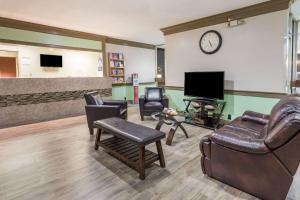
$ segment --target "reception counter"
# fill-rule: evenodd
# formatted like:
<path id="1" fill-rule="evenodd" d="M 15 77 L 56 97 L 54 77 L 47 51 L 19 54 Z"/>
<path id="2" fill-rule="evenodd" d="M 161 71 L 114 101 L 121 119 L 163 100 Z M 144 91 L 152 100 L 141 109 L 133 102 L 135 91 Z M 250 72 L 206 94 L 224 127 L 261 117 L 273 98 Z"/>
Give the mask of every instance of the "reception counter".
<path id="1" fill-rule="evenodd" d="M 97 90 L 104 99 L 112 99 L 112 78 L 15 78 L 11 79 L 0 79 L 0 128 L 8 127 L 27 124 L 75 116 L 86 114 L 84 109 L 85 103 L 83 97 L 84 93 Z"/>

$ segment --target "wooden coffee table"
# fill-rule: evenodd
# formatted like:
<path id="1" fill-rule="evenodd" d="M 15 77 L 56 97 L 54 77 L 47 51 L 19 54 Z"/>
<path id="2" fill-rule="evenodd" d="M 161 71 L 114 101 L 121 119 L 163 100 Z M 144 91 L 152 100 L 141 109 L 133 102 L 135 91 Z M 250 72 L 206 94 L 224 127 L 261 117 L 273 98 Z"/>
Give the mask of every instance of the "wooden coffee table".
<path id="1" fill-rule="evenodd" d="M 169 115 L 163 112 L 156 112 L 151 115 L 153 119 L 157 120 L 158 122 L 155 129 L 158 130 L 160 130 L 163 124 L 166 124 L 171 126 L 171 128 L 168 134 L 166 142 L 167 145 L 171 145 L 173 140 L 174 135 L 178 128 L 180 128 L 184 133 L 187 139 L 189 137 L 186 130 L 185 129 L 182 125 L 182 124 L 185 120 L 185 117 L 183 113 L 177 114 L 179 115 L 173 116 Z"/>
<path id="2" fill-rule="evenodd" d="M 106 150 L 109 153 L 129 166 L 138 171 L 140 175 L 140 179 L 145 180 L 145 168 L 149 166 L 156 161 L 159 161 L 161 167 L 165 169 L 165 163 L 164 156 L 161 143 L 161 139 L 165 138 L 165 134 L 163 132 L 152 129 L 151 128 L 129 122 L 119 118 L 114 117 L 96 121 L 94 122 L 94 126 L 98 129 L 95 144 L 95 150 L 98 150 L 99 146 L 100 146 Z M 157 150 L 157 154 L 151 151 L 146 149 L 145 146 L 153 143 L 156 143 Z M 102 132 L 110 133 L 114 136 L 107 139 L 101 140 L 101 138 Z"/>

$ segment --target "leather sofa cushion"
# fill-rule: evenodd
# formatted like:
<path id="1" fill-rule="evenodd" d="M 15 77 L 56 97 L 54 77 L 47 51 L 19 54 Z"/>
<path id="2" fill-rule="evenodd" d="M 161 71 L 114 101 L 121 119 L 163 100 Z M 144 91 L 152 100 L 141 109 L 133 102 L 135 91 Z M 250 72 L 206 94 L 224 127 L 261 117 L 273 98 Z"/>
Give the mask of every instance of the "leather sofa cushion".
<path id="1" fill-rule="evenodd" d="M 245 121 L 242 117 L 238 117 L 229 124 L 227 125 L 234 127 L 236 127 L 254 132 L 254 134 L 256 134 L 258 138 L 261 138 L 265 136 L 265 134 L 267 126 L 263 124 L 254 122 L 255 121 Z M 263 134 L 261 133 L 264 132 Z"/>
<path id="2" fill-rule="evenodd" d="M 243 114 L 242 119 L 244 121 L 251 121 L 257 123 L 259 123 L 265 125 L 269 122 L 269 115 L 267 115 L 251 111 L 247 111 Z"/>
<path id="3" fill-rule="evenodd" d="M 114 118 L 109 118 L 101 120 L 94 122 L 97 128 L 98 127 L 104 128 L 107 132 L 111 133 L 116 136 L 127 139 L 134 143 L 138 145 L 144 145 L 149 144 L 160 139 L 165 138 L 165 133 L 162 132 L 157 130 L 140 125 L 132 123 L 122 119 L 113 117 Z"/>
<path id="4" fill-rule="evenodd" d="M 154 101 L 152 102 L 148 102 L 144 104 L 145 111 L 146 110 L 162 110 L 164 106 L 163 106 L 161 102 L 158 102 Z"/>
<path id="5" fill-rule="evenodd" d="M 211 140 L 215 143 L 228 148 L 248 153 L 263 154 L 269 152 L 269 150 L 263 141 L 266 137 L 266 130 L 265 126 L 251 122 L 246 122 L 241 120 L 241 118 L 238 118 L 231 123 L 219 129 L 212 134 Z"/>

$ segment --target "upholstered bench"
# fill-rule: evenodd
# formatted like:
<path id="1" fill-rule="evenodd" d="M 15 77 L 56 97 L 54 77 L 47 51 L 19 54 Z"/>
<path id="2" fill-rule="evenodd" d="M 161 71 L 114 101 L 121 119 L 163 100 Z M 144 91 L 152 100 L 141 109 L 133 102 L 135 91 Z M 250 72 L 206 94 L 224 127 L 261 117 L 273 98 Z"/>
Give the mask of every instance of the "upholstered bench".
<path id="1" fill-rule="evenodd" d="M 97 121 L 94 122 L 94 126 L 98 129 L 95 144 L 95 150 L 98 150 L 99 146 L 103 147 L 105 151 L 122 161 L 126 164 L 139 172 L 140 179 L 145 179 L 145 168 L 154 162 L 159 160 L 161 168 L 165 168 L 165 164 L 163 152 L 160 139 L 166 138 L 163 132 L 153 129 L 129 122 L 119 118 L 114 117 Z M 146 149 L 145 150 L 145 146 L 155 142 L 157 149 L 157 154 Z M 101 141 L 100 139 L 103 132 L 111 133 L 114 136 L 112 137 Z"/>

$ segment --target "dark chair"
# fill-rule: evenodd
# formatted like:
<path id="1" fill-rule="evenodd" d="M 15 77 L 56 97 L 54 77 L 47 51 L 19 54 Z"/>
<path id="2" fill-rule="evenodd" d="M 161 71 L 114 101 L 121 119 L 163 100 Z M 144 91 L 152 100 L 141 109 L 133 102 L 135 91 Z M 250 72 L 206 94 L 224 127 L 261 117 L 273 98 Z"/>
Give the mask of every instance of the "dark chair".
<path id="1" fill-rule="evenodd" d="M 86 102 L 87 105 L 85 107 L 88 125 L 90 132 L 91 135 L 95 134 L 94 133 L 94 129 L 93 122 L 99 120 L 112 117 L 117 117 L 125 119 L 127 119 L 127 102 L 125 101 L 107 100 L 103 100 L 99 94 L 98 92 L 91 92 L 84 94 L 84 95 Z"/>
<path id="2" fill-rule="evenodd" d="M 300 97 L 295 95 L 289 95 L 280 100 L 273 108 L 270 115 L 265 115 L 255 112 L 247 111 L 240 117 L 216 131 L 212 135 L 202 138 L 200 145 L 200 149 L 202 153 L 202 158 L 201 160 L 203 173 L 220 181 L 260 198 L 268 200 L 282 200 L 286 198 L 288 192 L 294 176 L 297 170 L 300 160 Z"/>
<path id="3" fill-rule="evenodd" d="M 165 107 L 168 107 L 168 98 L 165 96 L 163 94 L 162 88 L 153 87 L 149 87 L 145 89 L 145 95 L 142 95 L 139 99 L 139 104 L 141 120 L 143 121 L 144 120 L 144 116 L 149 116 L 153 113 L 162 111 Z"/>

